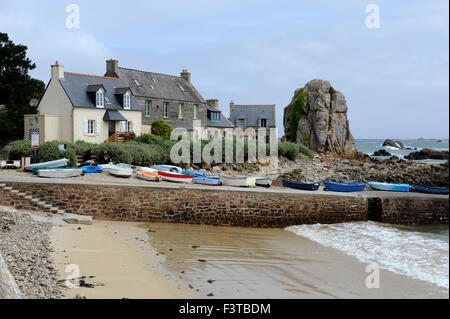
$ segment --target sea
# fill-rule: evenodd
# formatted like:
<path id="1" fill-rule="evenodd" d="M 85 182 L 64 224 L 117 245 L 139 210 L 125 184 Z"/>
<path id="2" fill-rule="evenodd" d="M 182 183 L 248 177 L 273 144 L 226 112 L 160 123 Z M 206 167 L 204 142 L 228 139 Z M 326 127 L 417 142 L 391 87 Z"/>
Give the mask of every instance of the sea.
<path id="1" fill-rule="evenodd" d="M 365 263 L 375 263 L 381 268 L 416 279 L 425 281 L 447 290 L 449 289 L 449 225 L 413 226 L 403 226 L 384 224 L 370 221 L 368 222 L 344 223 L 329 225 L 320 224 L 291 226 L 285 229 L 299 236 L 307 238 L 324 246 L 334 248 Z M 378 149 L 384 149 L 392 154 L 402 158 L 412 152 L 427 148 L 437 150 L 449 150 L 449 139 L 394 139 L 402 142 L 407 149 L 401 149 L 382 146 L 384 139 L 356 139 L 355 143 L 358 151 L 372 155 Z M 431 160 L 424 160 L 428 163 L 439 163 L 447 161 Z"/>

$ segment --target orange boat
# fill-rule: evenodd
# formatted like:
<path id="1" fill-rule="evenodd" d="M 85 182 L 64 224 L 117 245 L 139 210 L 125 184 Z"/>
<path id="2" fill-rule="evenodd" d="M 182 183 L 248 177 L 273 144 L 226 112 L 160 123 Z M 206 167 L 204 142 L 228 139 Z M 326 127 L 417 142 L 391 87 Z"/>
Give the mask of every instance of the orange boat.
<path id="1" fill-rule="evenodd" d="M 137 171 L 136 173 L 136 177 L 137 177 L 144 180 L 150 181 L 154 181 L 159 182 L 161 178 L 157 173 L 153 173 L 144 171 Z"/>

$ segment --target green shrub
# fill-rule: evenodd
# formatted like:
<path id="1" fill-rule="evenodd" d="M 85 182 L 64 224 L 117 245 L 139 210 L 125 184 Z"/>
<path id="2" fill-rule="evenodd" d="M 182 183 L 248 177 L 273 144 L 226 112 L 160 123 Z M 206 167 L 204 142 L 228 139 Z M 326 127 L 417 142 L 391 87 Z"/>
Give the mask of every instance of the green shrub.
<path id="1" fill-rule="evenodd" d="M 50 141 L 40 145 L 37 154 L 37 162 L 42 162 L 51 161 L 63 158 L 69 159 L 68 165 L 71 166 L 76 167 L 77 161 L 75 150 L 73 144 L 65 142 L 57 141 Z M 59 144 L 66 144 L 68 148 L 64 151 L 60 151 L 58 147 Z"/>
<path id="2" fill-rule="evenodd" d="M 31 157 L 33 153 L 33 149 L 32 149 L 30 141 L 24 140 L 17 140 L 10 143 L 8 144 L 11 148 L 9 155 L 9 158 L 17 160 L 22 158 L 23 157 Z"/>
<path id="3" fill-rule="evenodd" d="M 299 149 L 298 144 L 296 144 L 289 142 L 283 142 L 278 144 L 278 154 L 279 156 L 283 156 L 291 160 L 295 160 L 299 153 Z"/>
<path id="4" fill-rule="evenodd" d="M 301 144 L 298 144 L 299 152 L 312 158 L 312 156 L 313 158 L 315 153 L 312 150 L 305 146 Z"/>
<path id="5" fill-rule="evenodd" d="M 303 145 L 307 147 L 308 149 L 310 146 L 310 137 L 307 133 L 303 133 L 302 138 Z"/>
<path id="6" fill-rule="evenodd" d="M 173 130 L 173 127 L 162 120 L 157 120 L 152 123 L 151 130 L 152 134 L 158 136 L 162 137 L 165 139 L 169 139 L 171 134 Z"/>
<path id="7" fill-rule="evenodd" d="M 137 137 L 135 141 L 140 143 L 149 144 L 163 144 L 165 140 L 162 137 L 151 134 L 144 134 L 138 137 Z"/>
<path id="8" fill-rule="evenodd" d="M 306 99 L 308 93 L 300 89 L 296 94 L 294 97 L 294 100 L 291 111 L 289 125 L 289 134 L 288 139 L 292 142 L 296 142 L 296 138 L 298 122 L 301 118 L 301 117 L 305 115 L 304 106 Z"/>

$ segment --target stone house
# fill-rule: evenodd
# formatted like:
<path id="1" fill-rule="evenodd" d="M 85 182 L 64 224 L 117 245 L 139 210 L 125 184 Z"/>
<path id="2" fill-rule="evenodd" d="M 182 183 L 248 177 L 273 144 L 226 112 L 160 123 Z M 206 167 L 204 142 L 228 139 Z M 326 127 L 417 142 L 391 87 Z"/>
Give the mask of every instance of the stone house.
<path id="1" fill-rule="evenodd" d="M 39 132 L 39 143 L 54 140 L 73 142 L 80 140 L 93 143 L 103 143 L 118 132 L 133 132 L 137 135 L 141 135 L 141 109 L 128 84 L 124 79 L 67 72 L 64 72 L 64 67 L 57 62 L 51 68 L 51 78 L 37 108 L 38 114 L 24 115 L 24 139 L 30 139 L 32 132 Z"/>
<path id="2" fill-rule="evenodd" d="M 266 131 L 265 136 L 265 140 L 267 144 L 270 140 L 271 128 L 276 135 L 276 115 L 275 104 L 254 104 L 252 105 L 236 104 L 232 101 L 230 104 L 230 120 L 234 127 L 239 127 L 243 129 L 251 128 L 255 129 L 256 137 L 257 138 L 260 128 L 265 128 Z"/>

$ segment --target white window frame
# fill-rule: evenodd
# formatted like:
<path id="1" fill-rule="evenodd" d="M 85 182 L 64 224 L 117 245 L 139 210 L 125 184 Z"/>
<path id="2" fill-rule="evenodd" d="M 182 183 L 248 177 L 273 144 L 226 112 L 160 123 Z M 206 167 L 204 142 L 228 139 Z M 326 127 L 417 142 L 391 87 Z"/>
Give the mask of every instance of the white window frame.
<path id="1" fill-rule="evenodd" d="M 124 94 L 123 99 L 124 110 L 125 109 L 130 109 L 131 107 L 131 99 L 130 92 L 128 91 Z"/>
<path id="2" fill-rule="evenodd" d="M 237 126 L 241 128 L 245 128 L 245 119 L 238 119 L 237 122 Z M 242 127 L 240 124 L 242 120 L 243 125 L 242 123 Z"/>
<path id="3" fill-rule="evenodd" d="M 178 119 L 183 119 L 184 117 L 184 103 L 179 103 L 178 115 Z"/>
<path id="4" fill-rule="evenodd" d="M 97 121 L 93 120 L 88 120 L 88 124 L 87 135 L 90 136 L 94 136 L 95 134 L 95 122 Z"/>
<path id="5" fill-rule="evenodd" d="M 104 91 L 101 87 L 96 93 L 96 107 L 100 108 L 104 108 L 104 95 L 105 97 Z"/>
<path id="6" fill-rule="evenodd" d="M 126 132 L 132 132 L 133 130 L 133 122 L 129 121 L 127 121 L 126 124 Z"/>
<path id="7" fill-rule="evenodd" d="M 267 119 L 263 118 L 261 119 L 260 120 L 260 127 L 263 128 L 267 128 Z M 265 121 L 265 126 L 262 126 L 262 122 Z"/>
<path id="8" fill-rule="evenodd" d="M 193 115 L 193 117 L 194 119 L 198 119 L 198 110 L 199 106 L 198 104 L 194 104 Z"/>
<path id="9" fill-rule="evenodd" d="M 163 102 L 163 118 L 167 118 L 165 119 L 169 118 L 169 103 L 167 102 Z"/>
<path id="10" fill-rule="evenodd" d="M 145 116 L 147 117 L 151 117 L 152 115 L 152 101 L 150 100 L 146 100 L 145 105 Z"/>

